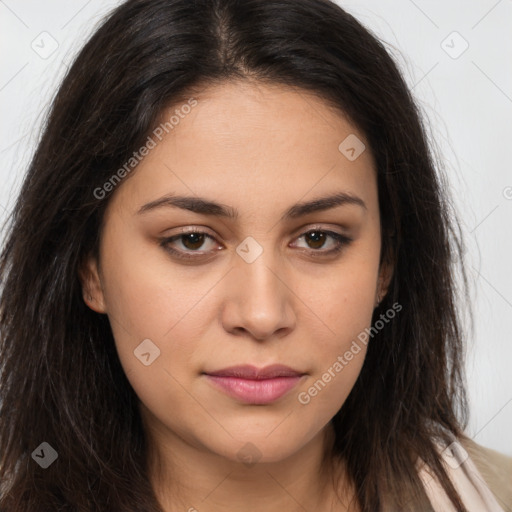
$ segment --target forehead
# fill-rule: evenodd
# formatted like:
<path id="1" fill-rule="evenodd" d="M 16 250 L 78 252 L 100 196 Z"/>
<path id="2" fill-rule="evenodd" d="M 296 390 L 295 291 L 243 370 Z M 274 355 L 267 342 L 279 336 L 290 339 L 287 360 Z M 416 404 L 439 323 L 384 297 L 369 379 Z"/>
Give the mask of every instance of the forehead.
<path id="1" fill-rule="evenodd" d="M 133 174 L 120 188 L 113 200 L 133 203 L 133 209 L 145 201 L 155 200 L 157 194 L 174 193 L 215 197 L 244 211 L 244 205 L 254 211 L 258 204 L 293 201 L 322 193 L 340 190 L 366 197 L 365 202 L 372 202 L 376 195 L 376 184 L 374 160 L 365 137 L 341 112 L 310 92 L 282 85 L 238 82 L 231 82 L 209 87 L 193 94 L 194 103 L 183 101 L 161 113 L 159 137 L 151 133 L 152 147 L 137 166 Z"/>

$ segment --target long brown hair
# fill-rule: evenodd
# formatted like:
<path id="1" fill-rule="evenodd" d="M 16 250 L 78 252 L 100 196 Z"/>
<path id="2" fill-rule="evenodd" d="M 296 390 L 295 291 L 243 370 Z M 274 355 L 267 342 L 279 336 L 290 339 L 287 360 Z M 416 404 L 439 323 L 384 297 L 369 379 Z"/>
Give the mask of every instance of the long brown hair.
<path id="1" fill-rule="evenodd" d="M 135 396 L 118 359 L 108 318 L 92 311 L 84 304 L 77 270 L 85 254 L 97 250 L 103 215 L 109 199 L 94 194 L 147 138 L 165 108 L 190 94 L 194 88 L 237 79 L 253 79 L 312 91 L 345 114 L 366 136 L 376 160 L 382 232 L 382 259 L 394 263 L 394 273 L 387 295 L 375 311 L 374 321 L 396 301 L 403 307 L 399 315 L 372 338 L 361 373 L 348 399 L 332 420 L 336 431 L 333 455 L 344 459 L 363 512 L 381 511 L 385 502 L 403 510 L 412 496 L 419 504 L 425 495 L 414 464 L 419 456 L 433 469 L 459 512 L 464 508 L 440 461 L 432 440 L 437 436 L 449 443 L 447 432 L 462 438 L 468 417 L 463 375 L 463 336 L 458 305 L 459 296 L 454 281 L 457 267 L 466 286 L 461 231 L 448 200 L 442 167 L 434 161 L 422 117 L 399 71 L 383 44 L 346 11 L 327 0 L 128 0 L 113 11 L 84 46 L 60 86 L 13 212 L 0 261 L 0 511 L 27 512 L 47 510 L 153 512 L 160 510 L 146 473 L 147 444 Z M 35 463 L 31 454 L 45 441 L 58 453 L 57 461 L 45 469 Z"/>

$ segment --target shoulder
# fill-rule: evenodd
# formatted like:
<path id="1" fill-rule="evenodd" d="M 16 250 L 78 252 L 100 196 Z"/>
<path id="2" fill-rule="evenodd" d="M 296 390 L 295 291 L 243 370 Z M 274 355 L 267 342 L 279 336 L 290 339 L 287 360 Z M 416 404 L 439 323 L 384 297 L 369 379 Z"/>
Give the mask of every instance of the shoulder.
<path id="1" fill-rule="evenodd" d="M 503 454 L 499 452 L 481 445 L 469 438 L 465 437 L 458 440 L 466 451 L 500 505 L 508 510 L 512 510 L 512 457 Z"/>

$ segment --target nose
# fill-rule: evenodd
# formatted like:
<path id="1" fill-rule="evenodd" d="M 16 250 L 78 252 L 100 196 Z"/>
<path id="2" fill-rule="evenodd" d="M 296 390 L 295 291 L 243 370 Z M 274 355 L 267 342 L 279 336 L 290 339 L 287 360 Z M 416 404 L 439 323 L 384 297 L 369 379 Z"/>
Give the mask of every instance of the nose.
<path id="1" fill-rule="evenodd" d="M 250 263 L 241 258 L 237 258 L 234 269 L 228 274 L 228 288 L 227 299 L 223 309 L 222 322 L 226 331 L 233 334 L 249 336 L 259 341 L 263 341 L 273 337 L 280 337 L 284 336 L 294 329 L 296 323 L 295 304 L 297 300 L 283 272 L 271 256 L 270 251 L 265 251 L 255 260 Z"/>

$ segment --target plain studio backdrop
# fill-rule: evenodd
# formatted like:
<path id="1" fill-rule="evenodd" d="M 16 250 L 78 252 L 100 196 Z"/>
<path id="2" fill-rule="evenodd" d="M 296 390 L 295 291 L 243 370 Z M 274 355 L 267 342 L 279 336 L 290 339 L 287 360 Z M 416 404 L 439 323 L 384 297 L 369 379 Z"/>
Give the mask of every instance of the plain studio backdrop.
<path id="1" fill-rule="evenodd" d="M 383 41 L 403 72 L 427 120 L 427 126 L 448 174 L 454 200 L 460 216 L 467 246 L 466 263 L 471 283 L 475 317 L 475 332 L 468 338 L 467 375 L 471 412 L 468 433 L 479 443 L 512 456 L 512 339 L 510 322 L 512 318 L 512 170 L 512 0 L 431 1 L 421 0 L 360 0 L 352 2 L 337 1 Z M 0 0 L 0 37 L 1 41 L 0 90 L 1 123 L 0 128 L 0 221 L 4 221 L 11 208 L 39 136 L 46 112 L 56 88 L 73 57 L 106 13 L 121 2 L 100 0 Z"/>

